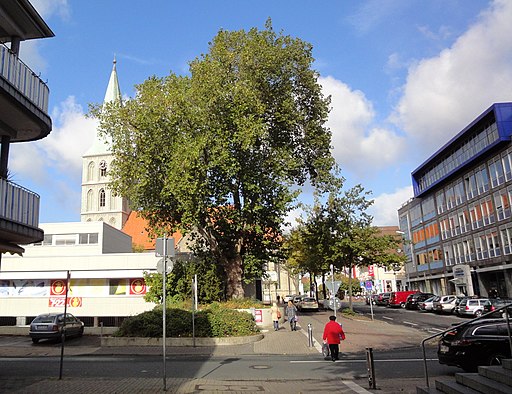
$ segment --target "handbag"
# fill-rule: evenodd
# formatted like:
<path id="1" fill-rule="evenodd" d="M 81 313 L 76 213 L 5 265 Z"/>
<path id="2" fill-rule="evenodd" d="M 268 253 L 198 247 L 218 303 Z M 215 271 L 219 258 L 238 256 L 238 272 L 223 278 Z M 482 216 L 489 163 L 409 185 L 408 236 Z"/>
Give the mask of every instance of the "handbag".
<path id="1" fill-rule="evenodd" d="M 277 311 L 277 318 L 280 319 L 281 317 L 281 312 L 279 311 Z"/>
<path id="2" fill-rule="evenodd" d="M 328 358 L 330 355 L 330 351 L 329 347 L 327 343 L 323 343 L 322 348 L 322 353 L 324 357 L 324 358 Z"/>

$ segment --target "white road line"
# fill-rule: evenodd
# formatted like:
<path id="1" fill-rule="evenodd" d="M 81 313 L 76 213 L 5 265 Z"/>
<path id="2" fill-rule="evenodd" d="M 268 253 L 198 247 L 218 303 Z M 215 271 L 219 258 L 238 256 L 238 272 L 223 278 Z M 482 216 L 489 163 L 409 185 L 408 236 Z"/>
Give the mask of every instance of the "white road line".
<path id="1" fill-rule="evenodd" d="M 418 324 L 411 322 L 407 321 L 403 321 L 404 324 L 408 324 L 414 326 L 418 326 Z"/>
<path id="2" fill-rule="evenodd" d="M 374 360 L 375 363 L 384 362 L 423 362 L 423 359 L 392 359 Z M 328 363 L 332 364 L 333 362 L 331 360 L 325 361 L 327 360 L 293 360 L 289 362 L 293 364 L 314 363 Z M 366 363 L 366 360 L 358 360 L 354 359 L 342 360 L 344 359 L 335 361 L 335 363 Z M 438 359 L 433 358 L 431 359 L 426 359 L 426 361 L 438 361 Z"/>
<path id="3" fill-rule="evenodd" d="M 359 394 L 366 394 L 366 393 L 370 394 L 371 392 L 363 388 L 355 383 L 356 382 L 346 380 L 342 380 L 342 383 L 346 385 L 349 388 Z"/>
<path id="4" fill-rule="evenodd" d="M 386 316 L 383 316 L 383 319 L 391 320 L 395 320 L 394 319 Z"/>

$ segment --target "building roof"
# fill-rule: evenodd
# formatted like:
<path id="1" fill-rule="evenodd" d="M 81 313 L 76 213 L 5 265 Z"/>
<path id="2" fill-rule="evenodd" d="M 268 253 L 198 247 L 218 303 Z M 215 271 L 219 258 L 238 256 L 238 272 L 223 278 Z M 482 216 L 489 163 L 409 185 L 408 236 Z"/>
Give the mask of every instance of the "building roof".
<path id="1" fill-rule="evenodd" d="M 12 37 L 18 37 L 22 40 L 45 38 L 50 37 L 54 37 L 54 34 L 36 10 L 28 0 L 2 0 L 0 3 L 0 42 L 5 43 L 11 41 Z"/>
<path id="2" fill-rule="evenodd" d="M 123 227 L 122 231 L 126 234 L 132 236 L 132 244 L 136 246 L 141 246 L 146 251 L 155 250 L 155 239 L 149 237 L 149 232 L 147 231 L 148 225 L 147 221 L 141 217 L 137 211 L 132 211 L 129 216 L 128 219 Z M 178 247 L 179 243 L 183 237 L 182 237 L 181 233 L 177 232 L 171 236 L 175 239 L 175 246 Z"/>

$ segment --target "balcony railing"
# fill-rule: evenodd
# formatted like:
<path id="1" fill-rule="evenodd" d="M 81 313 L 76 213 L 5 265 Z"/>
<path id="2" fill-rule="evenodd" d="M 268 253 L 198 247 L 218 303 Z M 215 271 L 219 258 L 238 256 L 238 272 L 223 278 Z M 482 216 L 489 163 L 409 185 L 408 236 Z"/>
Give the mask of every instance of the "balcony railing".
<path id="1" fill-rule="evenodd" d="M 0 76 L 6 80 L 40 109 L 46 113 L 48 112 L 49 88 L 38 76 L 4 45 L 0 45 Z"/>
<path id="2" fill-rule="evenodd" d="M 39 224 L 39 210 L 40 196 L 14 183 L 8 181 L 4 179 L 0 179 L 0 217 L 7 220 L 17 222 L 29 226 L 37 228 Z"/>

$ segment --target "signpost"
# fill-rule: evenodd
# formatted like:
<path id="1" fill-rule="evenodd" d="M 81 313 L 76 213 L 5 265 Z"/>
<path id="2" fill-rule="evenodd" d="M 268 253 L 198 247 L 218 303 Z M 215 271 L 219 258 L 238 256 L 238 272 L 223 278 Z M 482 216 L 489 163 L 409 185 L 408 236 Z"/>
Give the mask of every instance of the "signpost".
<path id="1" fill-rule="evenodd" d="M 157 238 L 155 251 L 157 256 L 163 256 L 162 276 L 163 286 L 163 299 L 162 297 L 163 305 L 162 319 L 163 321 L 163 346 L 163 391 L 166 391 L 166 313 L 167 310 L 166 305 L 166 277 L 168 272 L 167 261 L 167 256 L 174 257 L 175 253 L 174 246 L 174 238 L 167 238 L 165 233 L 163 238 Z M 173 263 L 171 263 L 171 272 L 173 267 Z M 158 263 L 157 268 L 158 270 Z"/>

